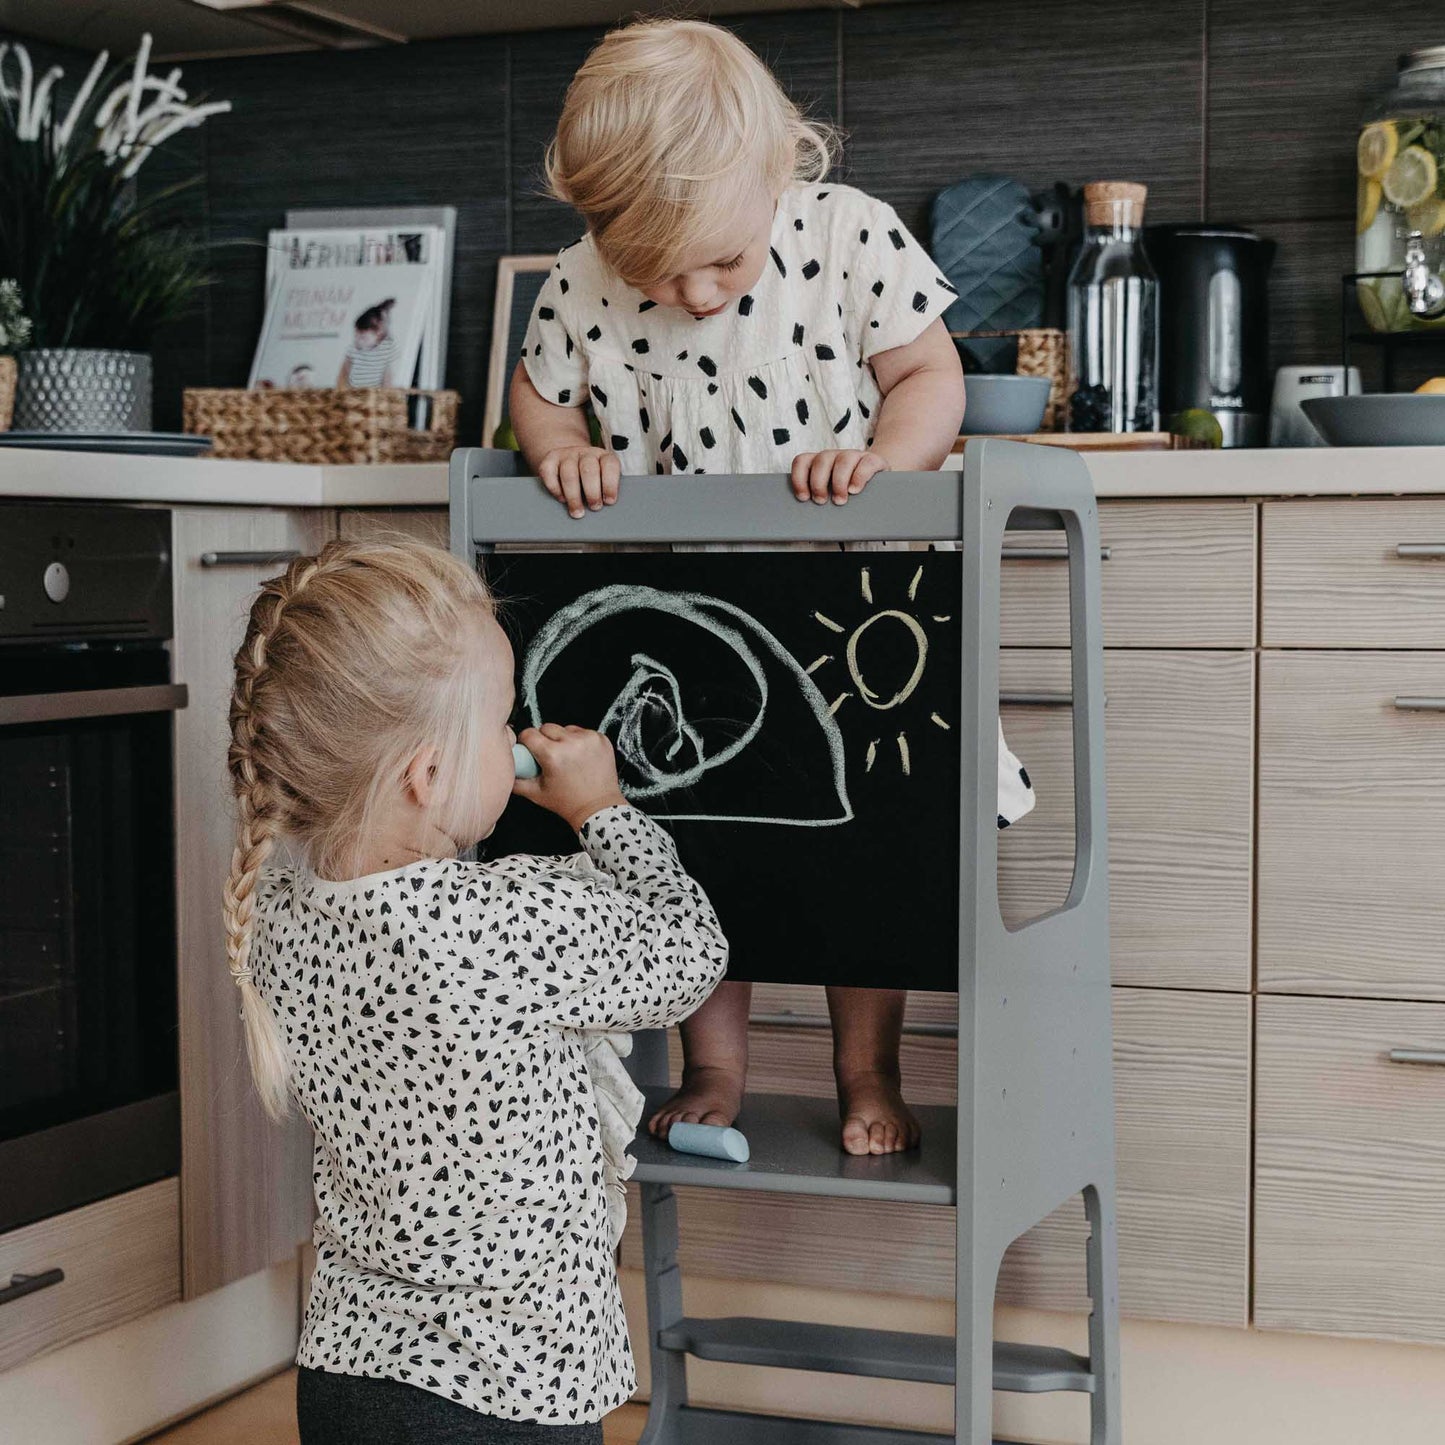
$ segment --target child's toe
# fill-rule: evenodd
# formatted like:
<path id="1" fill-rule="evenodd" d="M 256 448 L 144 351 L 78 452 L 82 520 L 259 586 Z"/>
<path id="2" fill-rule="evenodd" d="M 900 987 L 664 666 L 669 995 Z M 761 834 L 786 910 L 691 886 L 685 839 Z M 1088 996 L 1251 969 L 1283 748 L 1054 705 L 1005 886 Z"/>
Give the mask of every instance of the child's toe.
<path id="1" fill-rule="evenodd" d="M 862 1116 L 853 1115 L 845 1119 L 842 1130 L 842 1144 L 846 1152 L 852 1155 L 867 1155 L 871 1150 L 869 1124 Z"/>

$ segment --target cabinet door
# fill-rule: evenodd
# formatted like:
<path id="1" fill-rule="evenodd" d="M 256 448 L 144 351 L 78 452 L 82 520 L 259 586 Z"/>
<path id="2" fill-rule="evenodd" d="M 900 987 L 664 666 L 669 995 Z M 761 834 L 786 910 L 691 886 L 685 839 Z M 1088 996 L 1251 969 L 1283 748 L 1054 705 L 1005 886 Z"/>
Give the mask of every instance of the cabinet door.
<path id="1" fill-rule="evenodd" d="M 1108 556 L 1101 569 L 1103 632 L 1108 647 L 1250 647 L 1255 641 L 1256 508 L 1252 502 L 1232 501 L 1103 502 L 1099 507 L 1100 542 Z M 1006 646 L 1067 646 L 1069 638 L 1068 585 L 1061 534 L 1013 532 L 1005 539 L 1002 575 L 1002 640 Z"/>
<path id="2" fill-rule="evenodd" d="M 333 514 L 317 511 L 185 507 L 174 512 L 176 597 L 175 675 L 190 688 L 189 707 L 176 717 L 176 780 L 182 1160 L 183 1287 L 190 1298 L 294 1255 L 297 1243 L 311 1234 L 310 1137 L 298 1120 L 280 1128 L 265 1117 L 254 1095 L 239 1020 L 236 990 L 227 970 L 220 901 L 234 843 L 234 817 L 227 777 L 228 715 L 233 656 L 242 638 L 251 600 L 260 582 L 280 570 L 276 564 L 202 566 L 202 554 L 317 550 L 334 526 Z"/>
<path id="3" fill-rule="evenodd" d="M 1246 990 L 1250 987 L 1253 797 L 1254 662 L 1251 652 L 1131 651 L 1111 648 L 1105 652 L 1105 681 L 1112 969 L 1116 984 Z M 1037 809 L 1000 836 L 1000 895 L 1006 921 L 1015 925 L 1061 904 L 1067 895 L 1074 855 L 1071 708 L 1044 702 L 1067 698 L 1070 686 L 1067 651 L 1007 649 L 1001 655 L 1002 719 L 1009 745 L 1028 770 L 1038 797 Z M 1038 698 L 1027 705 L 1007 699 Z"/>
<path id="4" fill-rule="evenodd" d="M 1131 1316 L 1242 1326 L 1247 1320 L 1250 1056 L 1250 999 L 1239 995 L 1116 988 L 1114 992 L 1121 1307 Z M 742 1278 L 937 1298 L 953 1294 L 955 1213 L 933 1206 L 684 1189 L 680 1257 L 684 1269 L 715 1278 Z M 1084 1209 L 1076 1199 L 1022 1239 L 1007 1255 L 999 1283 L 1001 1301 L 1062 1310 L 1084 1309 Z M 831 1039 L 827 1029 L 769 1025 L 750 1030 L 750 1090 L 832 1096 Z M 956 1090 L 956 1041 L 946 1036 L 904 1038 L 902 1065 L 906 1096 L 922 1104 L 953 1104 Z M 771 1014 L 790 1009 L 804 1017 L 821 1018 L 822 996 L 759 989 L 754 998 Z M 957 1017 L 952 995 L 917 995 L 928 1022 Z M 624 1245 L 624 1264 L 635 1267 L 641 1260 L 635 1200 Z"/>
<path id="5" fill-rule="evenodd" d="M 1260 991 L 1443 1000 L 1445 991 L 1439 944 L 1445 929 L 1445 892 L 1441 889 L 1442 820 L 1445 816 L 1445 682 L 1445 652 L 1265 653 L 1261 656 L 1258 973 Z"/>
<path id="6" fill-rule="evenodd" d="M 1445 1333 L 1445 1066 L 1445 1006 L 1430 1004 L 1260 996 L 1257 1001 L 1255 1323 L 1260 1327 L 1443 1343 Z M 1401 1050 L 1435 1059 L 1435 1065 L 1399 1061 Z"/>
<path id="7" fill-rule="evenodd" d="M 1262 509 L 1262 633 L 1265 646 L 1304 647 L 1445 648 L 1445 498 L 1344 498 L 1268 502 Z"/>

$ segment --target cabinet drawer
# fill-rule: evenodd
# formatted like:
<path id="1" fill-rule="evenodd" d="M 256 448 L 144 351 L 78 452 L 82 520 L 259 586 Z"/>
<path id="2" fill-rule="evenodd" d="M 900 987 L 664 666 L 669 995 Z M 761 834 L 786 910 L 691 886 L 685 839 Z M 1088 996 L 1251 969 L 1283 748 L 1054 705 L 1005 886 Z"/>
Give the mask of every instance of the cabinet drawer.
<path id="1" fill-rule="evenodd" d="M 1103 629 L 1105 645 L 1137 647 L 1249 647 L 1255 639 L 1255 507 L 1251 502 L 1106 502 L 1099 505 L 1101 543 L 1109 554 L 1101 569 Z M 1064 551 L 1062 534 L 1014 532 L 1006 536 L 1002 574 L 1002 641 L 1011 646 L 1068 646 L 1067 568 L 1062 560 L 1026 560 L 1016 555 L 1021 551 Z"/>
<path id="2" fill-rule="evenodd" d="M 58 1268 L 65 1277 L 59 1282 L 0 1305 L 0 1369 L 152 1311 L 180 1297 L 180 1237 L 177 1181 L 169 1179 L 0 1235 L 0 1286 L 8 1285 L 16 1273 L 35 1277 Z"/>
<path id="3" fill-rule="evenodd" d="M 1445 1059 L 1445 1007 L 1433 1004 L 1262 997 L 1257 1000 L 1255 1323 L 1261 1327 L 1445 1343 L 1445 1068 L 1390 1061 L 1392 1049 L 1427 1050 Z"/>
<path id="4" fill-rule="evenodd" d="M 1445 653 L 1266 653 L 1261 656 L 1258 960 L 1260 990 L 1445 1000 L 1445 973 L 1439 966 L 1439 941 L 1445 930 L 1445 890 L 1441 889 L 1442 820 L 1445 816 L 1445 712 L 1397 709 L 1396 702 L 1445 700 Z"/>
<path id="5" fill-rule="evenodd" d="M 1243 990 L 1250 988 L 1254 685 L 1252 652 L 1130 651 L 1111 649 L 1105 653 L 1106 731 L 1112 964 L 1115 983 Z M 1000 890 L 1005 920 L 1014 925 L 1063 903 L 1068 891 L 1074 851 L 1071 708 L 1063 706 L 1005 704 L 1001 712 L 1008 743 L 1027 768 L 1039 799 L 1035 811 L 1000 836 Z M 1001 695 L 1068 695 L 1069 654 L 1054 650 L 1004 650 L 1001 657 Z"/>
<path id="6" fill-rule="evenodd" d="M 1250 1019 L 1249 998 L 1226 994 L 1115 988 L 1114 1043 L 1119 1182 L 1120 1296 L 1124 1313 L 1142 1317 L 1238 1325 L 1247 1320 Z M 716 1278 L 741 1278 L 939 1298 L 954 1292 L 954 1211 L 928 1206 L 684 1189 L 680 1257 L 684 1270 Z M 1000 1300 L 1052 1309 L 1083 1309 L 1084 1213 L 1076 1199 L 1011 1249 L 1000 1277 Z M 831 1039 L 828 1030 L 754 1026 L 750 1034 L 750 1089 L 832 1096 Z M 957 1045 L 952 1038 L 905 1036 L 902 1062 L 906 1096 L 919 1103 L 954 1103 Z M 766 996 L 815 1016 L 825 1013 L 821 990 Z M 624 1243 L 624 1263 L 635 1268 L 641 1259 L 635 1198 Z M 919 995 L 931 1017 L 957 1017 L 952 995 Z"/>
<path id="7" fill-rule="evenodd" d="M 1445 648 L 1445 498 L 1385 498 L 1265 502 L 1262 526 L 1262 635 L 1265 646 Z"/>

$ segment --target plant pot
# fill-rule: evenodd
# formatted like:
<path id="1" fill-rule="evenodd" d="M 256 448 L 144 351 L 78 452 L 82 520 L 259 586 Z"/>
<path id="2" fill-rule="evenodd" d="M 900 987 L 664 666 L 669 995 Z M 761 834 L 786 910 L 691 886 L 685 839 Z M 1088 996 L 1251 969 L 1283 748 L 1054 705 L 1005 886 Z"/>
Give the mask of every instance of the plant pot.
<path id="1" fill-rule="evenodd" d="M 69 433 L 110 433 L 151 430 L 152 379 L 151 358 L 146 354 L 122 351 L 82 349 L 42 349 L 20 352 L 14 415 L 15 430 Z"/>
<path id="2" fill-rule="evenodd" d="M 17 365 L 14 357 L 0 356 L 0 431 L 7 431 L 10 427 L 15 398 L 17 374 Z"/>

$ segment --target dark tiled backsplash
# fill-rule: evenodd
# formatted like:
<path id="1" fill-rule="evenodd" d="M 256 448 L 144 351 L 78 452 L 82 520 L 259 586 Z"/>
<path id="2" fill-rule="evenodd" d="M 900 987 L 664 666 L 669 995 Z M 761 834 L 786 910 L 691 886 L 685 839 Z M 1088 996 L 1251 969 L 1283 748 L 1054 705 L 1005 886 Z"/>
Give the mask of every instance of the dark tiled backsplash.
<path id="1" fill-rule="evenodd" d="M 888 200 L 925 236 L 928 203 L 936 190 L 973 171 L 1003 172 L 1033 185 L 1104 178 L 1142 179 L 1150 185 L 1150 220 L 1221 219 L 1253 226 L 1281 242 L 1273 294 L 1273 362 L 1334 360 L 1338 354 L 1339 272 L 1352 262 L 1353 143 L 1367 96 L 1389 83 L 1398 51 L 1445 38 L 1420 30 L 1425 11 L 1406 0 L 1180 0 L 1116 0 L 1096 6 L 1041 0 L 1026 8 L 963 0 L 747 17 L 728 21 L 775 68 L 794 97 L 849 132 L 843 178 Z M 542 194 L 541 158 L 569 79 L 600 31 L 570 30 L 425 43 L 371 51 L 196 62 L 184 67 L 189 88 L 234 102 L 234 113 L 211 120 L 193 154 L 208 180 L 197 210 L 209 226 L 218 278 L 202 314 L 167 338 L 158 360 L 158 425 L 176 424 L 181 383 L 243 384 L 261 316 L 264 257 L 257 244 L 290 206 L 452 204 L 460 211 L 448 382 L 464 393 L 463 440 L 476 440 L 489 346 L 496 259 L 502 254 L 549 253 L 578 234 L 572 214 Z"/>

